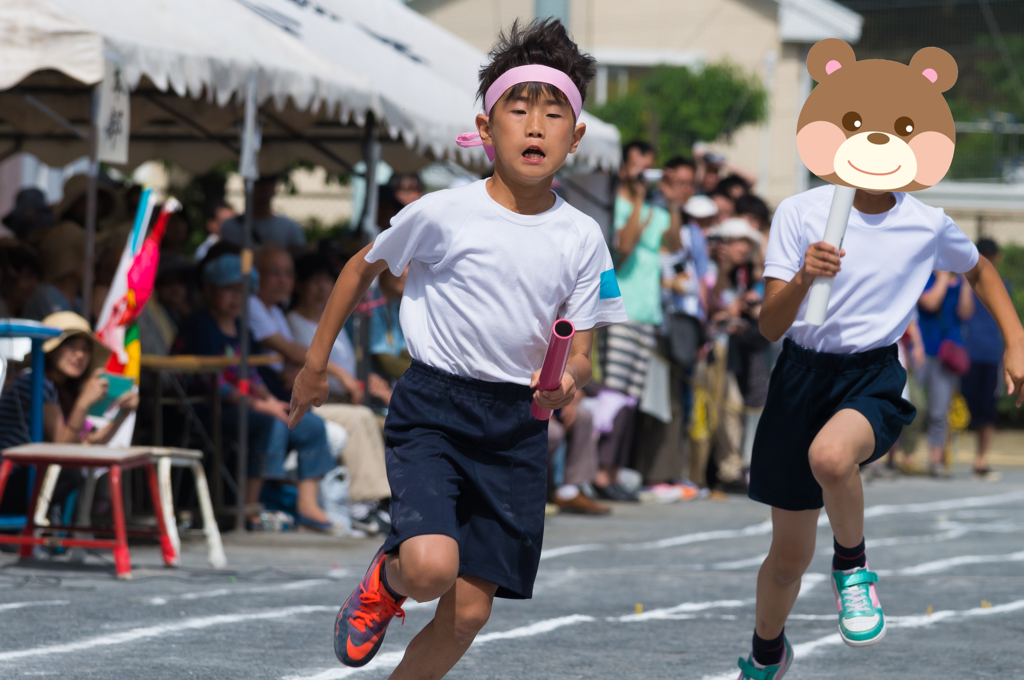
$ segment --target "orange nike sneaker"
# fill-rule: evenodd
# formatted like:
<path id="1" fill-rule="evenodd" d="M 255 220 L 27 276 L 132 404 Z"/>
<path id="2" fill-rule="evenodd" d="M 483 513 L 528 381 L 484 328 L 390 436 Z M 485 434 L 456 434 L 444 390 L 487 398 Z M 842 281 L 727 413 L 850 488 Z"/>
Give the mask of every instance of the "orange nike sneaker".
<path id="1" fill-rule="evenodd" d="M 406 598 L 394 599 L 380 580 L 380 571 L 385 555 L 382 547 L 375 556 L 364 578 L 349 597 L 340 611 L 336 621 L 334 644 L 337 657 L 344 664 L 351 667 L 359 667 L 365 665 L 374 657 L 382 643 L 388 626 L 394 617 L 404 620 L 405 614 L 401 607 Z"/>

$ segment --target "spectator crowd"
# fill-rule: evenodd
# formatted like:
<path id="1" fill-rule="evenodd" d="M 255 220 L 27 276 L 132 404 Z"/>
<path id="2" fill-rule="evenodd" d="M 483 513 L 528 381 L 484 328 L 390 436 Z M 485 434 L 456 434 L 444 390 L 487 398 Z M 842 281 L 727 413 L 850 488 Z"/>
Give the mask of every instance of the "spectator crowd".
<path id="1" fill-rule="evenodd" d="M 599 331 L 593 382 L 551 420 L 549 430 L 551 508 L 598 516 L 611 512 L 607 501 L 683 501 L 714 491 L 745 493 L 753 441 L 779 344 L 767 341 L 758 330 L 772 209 L 753 192 L 753 181 L 711 152 L 674 156 L 655 169 L 655 149 L 636 140 L 624 146 L 609 243 L 629 321 Z M 253 351 L 278 354 L 281 360 L 258 369 L 248 382 L 248 484 L 243 490 L 250 530 L 274 530 L 264 508 L 287 509 L 299 524 L 316 531 L 338 533 L 340 520 L 326 506 L 320 482 L 344 465 L 349 527 L 374 536 L 390 529 L 382 425 L 394 385 L 411 363 L 398 317 L 406 277 L 383 273 L 366 301 L 372 369 L 364 383 L 357 378 L 357 343 L 351 323 L 335 342 L 327 369 L 331 396 L 290 431 L 286 424 L 290 391 L 341 267 L 357 248 L 326 239 L 311 245 L 299 223 L 271 211 L 278 178 L 266 176 L 255 184 L 252 218 L 256 254 L 248 301 L 242 295 L 241 229 L 244 218 L 222 201 L 205 206 L 205 235 L 197 239 L 183 213 L 174 213 L 166 228 L 154 293 L 138 322 L 143 354 L 239 355 L 242 311 L 247 306 Z M 91 299 L 82 299 L 85 252 L 85 176 L 70 177 L 59 205 L 49 205 L 37 189 L 24 189 L 0 227 L 0 317 L 31 318 L 61 328 L 65 334 L 47 345 L 45 438 L 53 441 L 106 442 L 113 426 L 90 430 L 84 414 L 105 396 L 108 384 L 98 371 L 107 355 L 84 319 L 98 317 L 130 232 L 141 191 L 103 178 L 98 191 L 94 284 Z M 901 360 L 913 376 L 906 393 L 917 403 L 928 444 L 928 473 L 948 474 L 949 413 L 968 413 L 979 440 L 974 472 L 986 480 L 998 477 L 988 466 L 1002 351 L 993 321 L 960 276 L 935 271 L 921 297 L 917 315 L 900 344 Z M 5 447 L 28 441 L 29 377 L 14 370 L 0 398 L 0 442 Z M 233 366 L 213 375 L 191 377 L 188 390 L 222 393 L 222 429 L 229 438 L 237 429 L 242 385 Z M 380 191 L 380 227 L 426 191 L 418 175 L 396 173 Z M 888 475 L 910 470 L 915 435 L 911 432 L 871 474 Z M 982 255 L 998 260 L 997 244 L 984 238 L 978 245 Z M 140 412 L 136 440 L 148 436 L 146 414 Z M 125 415 L 138 407 L 138 397 L 118 401 Z M 0 513 L 26 501 L 8 493 Z M 169 388 L 144 379 L 142 391 Z M 200 406 L 197 414 L 208 424 L 214 414 Z M 73 488 L 76 480 L 62 479 L 62 488 Z"/>

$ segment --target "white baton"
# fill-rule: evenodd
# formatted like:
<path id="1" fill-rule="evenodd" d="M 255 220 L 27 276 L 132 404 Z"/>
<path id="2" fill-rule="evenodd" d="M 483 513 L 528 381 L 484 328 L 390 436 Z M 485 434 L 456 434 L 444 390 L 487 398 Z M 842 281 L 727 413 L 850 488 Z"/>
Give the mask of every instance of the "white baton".
<path id="1" fill-rule="evenodd" d="M 855 194 L 856 188 L 836 185 L 822 241 L 840 249 L 846 231 Z M 819 277 L 815 278 L 809 291 L 807 307 L 803 320 L 809 325 L 820 326 L 824 323 L 831 291 L 835 277 Z"/>

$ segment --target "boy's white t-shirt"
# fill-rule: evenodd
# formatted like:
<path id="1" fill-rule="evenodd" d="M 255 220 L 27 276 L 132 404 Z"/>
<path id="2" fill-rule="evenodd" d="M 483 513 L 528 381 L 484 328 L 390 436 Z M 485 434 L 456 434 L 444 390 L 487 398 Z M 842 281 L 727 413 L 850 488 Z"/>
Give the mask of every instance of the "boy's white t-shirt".
<path id="1" fill-rule="evenodd" d="M 462 187 L 431 193 L 406 207 L 390 221 L 392 226 L 377 238 L 366 258 L 369 263 L 384 259 L 393 274 L 400 275 L 409 266 L 399 319 L 412 358 L 455 375 L 488 381 L 528 384 L 533 372 L 541 367 L 553 323 L 559 318 L 569 319 L 581 331 L 627 320 L 608 247 L 597 223 L 556 196 L 554 207 L 539 215 L 519 215 L 501 206 L 488 195 L 484 179 Z"/>
<path id="2" fill-rule="evenodd" d="M 819 328 L 803 322 L 807 304 L 806 297 L 794 322 L 785 335 L 801 346 L 821 352 L 851 354 L 894 344 L 905 332 L 933 270 L 965 273 L 977 264 L 979 255 L 976 247 L 942 209 L 927 206 L 906 193 L 895 193 L 896 205 L 885 213 L 870 216 L 853 208 L 842 246 L 846 253 L 832 289 L 825 321 Z M 807 191 L 784 200 L 775 212 L 768 241 L 764 276 L 789 282 L 803 265 L 804 256 L 809 245 L 822 240 L 834 189 L 833 184 Z"/>

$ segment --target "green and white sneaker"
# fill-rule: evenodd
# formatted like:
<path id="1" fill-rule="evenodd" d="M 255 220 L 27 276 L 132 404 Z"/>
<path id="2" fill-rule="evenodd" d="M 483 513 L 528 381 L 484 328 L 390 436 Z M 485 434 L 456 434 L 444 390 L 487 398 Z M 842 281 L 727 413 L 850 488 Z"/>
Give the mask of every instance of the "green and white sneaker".
<path id="1" fill-rule="evenodd" d="M 766 666 L 762 668 L 755 664 L 752 652 L 747 659 L 738 658 L 738 664 L 741 672 L 737 680 L 780 680 L 791 665 L 793 660 L 793 651 L 788 639 L 784 638 L 784 648 L 783 657 L 779 664 Z"/>
<path id="2" fill-rule="evenodd" d="M 844 642 L 851 647 L 867 647 L 878 643 L 884 638 L 886 629 L 884 615 L 878 599 L 874 584 L 879 580 L 877 574 L 867 570 L 867 566 L 849 570 L 832 572 L 832 585 L 837 604 L 840 634 Z"/>

